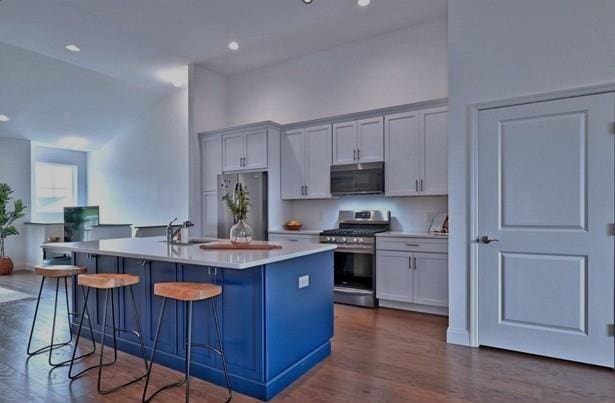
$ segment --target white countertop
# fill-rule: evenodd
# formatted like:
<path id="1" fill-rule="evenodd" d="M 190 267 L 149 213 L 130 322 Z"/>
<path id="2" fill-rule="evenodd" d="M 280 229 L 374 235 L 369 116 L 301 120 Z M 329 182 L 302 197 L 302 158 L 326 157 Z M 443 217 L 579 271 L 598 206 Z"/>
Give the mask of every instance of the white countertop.
<path id="1" fill-rule="evenodd" d="M 271 234 L 286 234 L 313 235 L 318 235 L 323 231 L 320 229 L 303 229 L 297 230 L 277 229 L 271 229 L 267 231 Z"/>
<path id="2" fill-rule="evenodd" d="M 441 239 L 448 240 L 448 234 L 442 235 L 437 235 L 426 232 L 422 232 L 418 231 L 414 232 L 411 231 L 407 232 L 391 231 L 387 231 L 389 232 L 384 232 L 376 234 L 377 237 L 391 237 L 414 238 L 422 238 L 437 239 Z"/>
<path id="3" fill-rule="evenodd" d="M 334 250 L 337 246 L 328 244 L 306 244 L 294 242 L 277 242 L 283 249 L 263 250 L 241 250 L 237 251 L 219 250 L 202 250 L 198 244 L 188 245 L 169 245 L 165 242 L 164 237 L 150 237 L 148 238 L 127 238 L 67 243 L 46 243 L 41 246 L 46 249 L 52 251 L 74 252 L 125 257 L 129 258 L 180 263 L 185 264 L 235 269 L 244 269 L 322 252 Z"/>

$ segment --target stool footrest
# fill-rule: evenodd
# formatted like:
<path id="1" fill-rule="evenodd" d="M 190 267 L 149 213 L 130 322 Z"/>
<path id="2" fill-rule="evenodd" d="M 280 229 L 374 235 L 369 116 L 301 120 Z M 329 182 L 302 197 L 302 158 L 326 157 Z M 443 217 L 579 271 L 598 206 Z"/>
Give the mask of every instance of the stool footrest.
<path id="1" fill-rule="evenodd" d="M 220 356 L 224 355 L 223 354 L 222 351 L 218 348 L 214 347 L 214 346 L 209 344 L 205 344 L 199 343 L 200 344 L 194 343 L 190 346 L 193 347 L 206 348 L 216 353 Z"/>

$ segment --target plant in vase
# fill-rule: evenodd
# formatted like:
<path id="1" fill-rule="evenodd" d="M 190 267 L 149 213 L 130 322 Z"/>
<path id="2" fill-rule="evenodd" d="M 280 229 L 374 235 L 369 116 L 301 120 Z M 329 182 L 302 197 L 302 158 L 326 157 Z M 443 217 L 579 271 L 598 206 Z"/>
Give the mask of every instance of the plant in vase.
<path id="1" fill-rule="evenodd" d="M 250 204 L 249 193 L 245 187 L 240 183 L 239 183 L 232 194 L 226 194 L 223 198 L 234 218 L 235 224 L 231 227 L 229 236 L 232 243 L 237 244 L 249 244 L 252 240 L 252 229 L 246 222 L 246 220 Z"/>
<path id="2" fill-rule="evenodd" d="M 13 191 L 8 184 L 0 183 L 0 275 L 6 275 L 11 273 L 14 266 L 11 258 L 5 255 L 5 239 L 9 236 L 14 235 L 18 235 L 19 233 L 13 223 L 24 216 L 24 211 L 26 208 L 22 200 L 15 200 L 13 206 L 13 211 L 8 211 L 8 204 L 11 199 L 12 201 L 11 195 Z"/>

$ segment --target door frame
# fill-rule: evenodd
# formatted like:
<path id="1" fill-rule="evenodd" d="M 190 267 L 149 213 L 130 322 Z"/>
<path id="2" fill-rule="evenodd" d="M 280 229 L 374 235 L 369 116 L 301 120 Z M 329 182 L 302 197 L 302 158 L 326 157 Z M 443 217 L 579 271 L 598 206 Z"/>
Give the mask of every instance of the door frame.
<path id="1" fill-rule="evenodd" d="M 469 240 L 470 262 L 469 285 L 469 341 L 471 347 L 479 347 L 479 321 L 478 314 L 479 306 L 478 283 L 478 244 L 476 240 L 479 236 L 478 229 L 478 168 L 479 112 L 486 110 L 568 98 L 571 98 L 615 92 L 615 83 L 606 83 L 599 85 L 582 87 L 515 97 L 473 104 L 469 105 L 470 143 L 469 149 L 470 155 L 470 181 L 469 226 L 468 230 Z M 615 134 L 615 121 L 612 128 Z"/>

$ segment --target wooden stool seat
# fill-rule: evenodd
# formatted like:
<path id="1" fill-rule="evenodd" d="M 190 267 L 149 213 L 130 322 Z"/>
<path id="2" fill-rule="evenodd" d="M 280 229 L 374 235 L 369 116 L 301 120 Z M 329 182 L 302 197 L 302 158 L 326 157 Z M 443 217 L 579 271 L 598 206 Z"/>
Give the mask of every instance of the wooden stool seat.
<path id="1" fill-rule="evenodd" d="M 57 278 L 68 277 L 80 274 L 86 273 L 87 271 L 85 267 L 74 266 L 66 265 L 58 265 L 56 266 L 35 266 L 35 274 L 45 277 L 52 278 Z"/>
<path id="2" fill-rule="evenodd" d="M 78 277 L 78 285 L 100 289 L 105 289 L 116 288 L 138 284 L 140 281 L 140 277 L 135 275 L 127 274 L 101 273 L 96 274 L 80 274 Z"/>
<path id="3" fill-rule="evenodd" d="M 158 296 L 184 301 L 197 301 L 204 300 L 215 297 L 222 294 L 222 288 L 213 284 L 205 283 L 177 282 L 171 282 L 167 283 L 156 283 L 154 286 L 154 294 Z"/>

